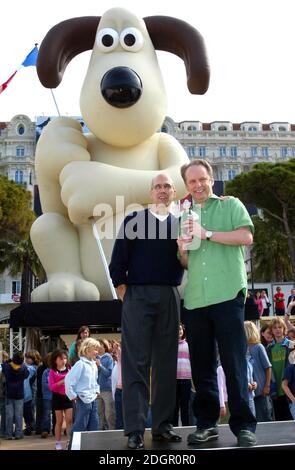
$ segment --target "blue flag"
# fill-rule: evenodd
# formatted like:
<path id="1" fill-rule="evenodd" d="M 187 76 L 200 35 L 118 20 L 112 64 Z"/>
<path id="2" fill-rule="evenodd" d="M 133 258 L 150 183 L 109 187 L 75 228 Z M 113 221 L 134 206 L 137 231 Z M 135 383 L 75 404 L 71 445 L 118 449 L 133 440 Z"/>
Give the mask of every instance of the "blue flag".
<path id="1" fill-rule="evenodd" d="M 37 46 L 35 46 L 22 63 L 21 66 L 25 67 L 32 66 L 36 66 L 38 53 L 38 49 Z"/>

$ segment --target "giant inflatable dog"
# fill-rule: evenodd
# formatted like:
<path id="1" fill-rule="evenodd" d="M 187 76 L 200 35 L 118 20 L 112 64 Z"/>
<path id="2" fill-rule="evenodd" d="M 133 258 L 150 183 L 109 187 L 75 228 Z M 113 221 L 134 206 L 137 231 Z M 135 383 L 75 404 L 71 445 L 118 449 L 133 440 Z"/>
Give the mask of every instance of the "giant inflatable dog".
<path id="1" fill-rule="evenodd" d="M 101 17 L 85 17 L 69 19 L 53 27 L 44 38 L 39 51 L 37 70 L 41 83 L 48 88 L 57 87 L 70 60 L 83 51 L 93 49 L 88 69 L 80 95 L 81 116 L 92 133 L 84 135 L 78 122 L 69 118 L 57 118 L 47 125 L 39 140 L 36 151 L 36 171 L 43 213 L 32 226 L 31 237 L 35 249 L 47 273 L 48 282 L 37 287 L 32 294 L 32 301 L 62 301 L 110 299 L 111 295 L 92 231 L 91 217 L 102 215 L 101 207 L 110 207 L 113 212 L 108 216 L 113 220 L 120 215 L 116 203 L 116 196 L 123 196 L 125 206 L 135 203 L 147 205 L 151 179 L 161 170 L 170 175 L 175 183 L 178 197 L 182 197 L 185 192 L 179 171 L 180 166 L 188 160 L 185 151 L 172 136 L 158 132 L 166 116 L 166 95 L 156 55 L 155 49 L 167 51 L 178 55 L 185 63 L 188 87 L 191 93 L 202 94 L 206 92 L 209 81 L 209 69 L 202 37 L 194 28 L 182 21 L 171 17 L 153 16 L 141 20 L 125 9 L 115 8 L 108 11 Z M 108 260 L 113 245 L 114 233 L 112 237 L 102 239 L 102 243 Z M 98 219 L 97 228 L 102 232 L 107 216 Z"/>

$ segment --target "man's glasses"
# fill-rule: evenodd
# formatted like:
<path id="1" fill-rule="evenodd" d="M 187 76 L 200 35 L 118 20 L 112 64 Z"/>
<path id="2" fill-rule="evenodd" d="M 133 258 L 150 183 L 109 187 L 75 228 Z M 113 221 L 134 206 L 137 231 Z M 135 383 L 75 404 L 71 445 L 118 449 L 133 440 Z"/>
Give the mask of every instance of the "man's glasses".
<path id="1" fill-rule="evenodd" d="M 172 189 L 172 185 L 168 183 L 164 183 L 166 184 L 158 184 L 154 185 L 152 189 L 155 189 L 157 191 L 164 189 L 165 190 L 170 190 Z"/>

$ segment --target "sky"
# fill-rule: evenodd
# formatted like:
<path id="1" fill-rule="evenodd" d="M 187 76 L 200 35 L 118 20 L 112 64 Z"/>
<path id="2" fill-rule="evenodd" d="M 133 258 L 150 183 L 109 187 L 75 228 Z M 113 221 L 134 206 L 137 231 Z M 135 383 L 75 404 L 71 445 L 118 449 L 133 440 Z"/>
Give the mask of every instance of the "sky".
<path id="1" fill-rule="evenodd" d="M 145 1 L 133 0 L 51 0 L 39 2 L 28 0 L 24 2 L 11 0 L 2 4 L 1 15 L 0 42 L 2 46 L 0 54 L 0 84 L 6 81 L 21 63 L 36 43 L 40 43 L 50 28 L 64 19 L 82 16 L 100 16 L 111 7 L 125 7 L 139 16 L 164 15 L 179 18 L 193 25 L 204 37 L 211 70 L 210 84 L 207 93 L 201 96 L 190 94 L 186 86 L 184 63 L 176 56 L 163 52 L 157 53 L 168 97 L 167 115 L 177 122 L 191 120 L 204 122 L 221 121 L 242 122 L 247 121 L 295 123 L 295 29 L 294 25 L 295 11 L 295 0 L 187 0 L 169 1 L 149 0 Z M 0 97 L 0 121 L 8 121 L 17 114 L 24 114 L 33 119 L 37 116 L 57 115 L 51 92 L 40 84 L 34 67 L 27 67 L 19 71 Z M 80 115 L 79 101 L 80 91 L 87 69 L 90 51 L 75 57 L 66 69 L 62 83 L 53 92 L 62 115 Z"/>

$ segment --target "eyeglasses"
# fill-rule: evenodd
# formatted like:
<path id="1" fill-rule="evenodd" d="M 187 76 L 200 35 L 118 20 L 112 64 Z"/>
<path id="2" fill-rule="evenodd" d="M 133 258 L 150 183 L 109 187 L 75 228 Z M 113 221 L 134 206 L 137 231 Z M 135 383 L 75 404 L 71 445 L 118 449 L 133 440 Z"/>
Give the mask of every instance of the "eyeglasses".
<path id="1" fill-rule="evenodd" d="M 168 183 L 164 183 L 166 184 L 158 184 L 154 185 L 152 189 L 156 189 L 154 190 L 158 191 L 162 189 L 166 190 L 170 190 L 172 189 L 172 185 Z"/>

